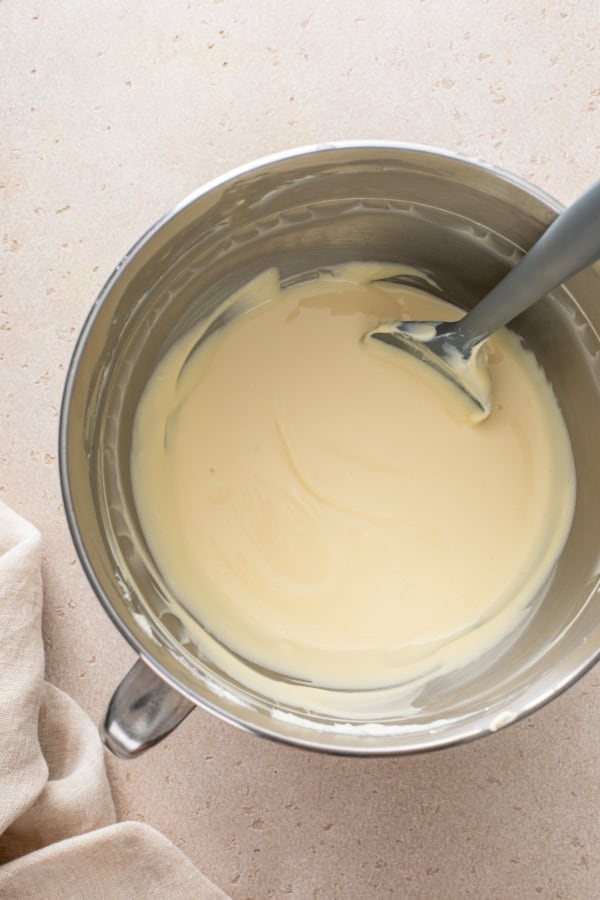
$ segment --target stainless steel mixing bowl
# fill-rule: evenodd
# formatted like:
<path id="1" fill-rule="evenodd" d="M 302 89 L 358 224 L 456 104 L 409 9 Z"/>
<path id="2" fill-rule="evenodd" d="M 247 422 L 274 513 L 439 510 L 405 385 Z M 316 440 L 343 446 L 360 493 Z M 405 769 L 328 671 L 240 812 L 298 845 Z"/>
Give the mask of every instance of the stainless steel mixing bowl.
<path id="1" fill-rule="evenodd" d="M 429 684 L 410 714 L 374 718 L 371 722 L 326 718 L 300 708 L 279 706 L 218 669 L 197 645 L 145 547 L 132 498 L 129 467 L 132 423 L 139 397 L 157 362 L 181 334 L 238 287 L 268 267 L 277 265 L 284 279 L 323 266 L 357 259 L 405 262 L 433 275 L 448 300 L 469 308 L 512 266 L 562 208 L 551 198 L 512 175 L 452 154 L 420 147 L 383 143 L 336 143 L 296 150 L 255 162 L 206 185 L 151 228 L 119 264 L 96 301 L 79 338 L 66 381 L 60 429 L 60 465 L 66 513 L 78 553 L 90 581 L 110 617 L 141 658 L 114 693 L 103 728 L 106 744 L 120 756 L 133 756 L 166 735 L 196 704 L 247 730 L 309 748 L 364 755 L 407 753 L 442 747 L 484 735 L 531 712 L 563 690 L 591 666 L 600 654 L 600 474 L 597 463 L 600 441 L 600 279 L 598 270 L 586 270 L 513 323 L 540 360 L 555 390 L 571 436 L 577 472 L 577 502 L 571 534 L 543 597 L 537 598 L 526 621 L 510 640 L 454 677 Z"/>

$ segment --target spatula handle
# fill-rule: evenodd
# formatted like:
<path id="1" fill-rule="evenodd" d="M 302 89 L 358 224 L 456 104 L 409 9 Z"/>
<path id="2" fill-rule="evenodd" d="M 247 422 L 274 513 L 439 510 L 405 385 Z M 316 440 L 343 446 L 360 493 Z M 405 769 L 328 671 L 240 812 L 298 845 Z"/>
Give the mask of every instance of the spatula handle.
<path id="1" fill-rule="evenodd" d="M 460 323 L 460 331 L 465 348 L 469 349 L 509 322 L 550 291 L 600 258 L 600 180 L 571 206 L 559 215 L 530 250 L 508 274 Z"/>

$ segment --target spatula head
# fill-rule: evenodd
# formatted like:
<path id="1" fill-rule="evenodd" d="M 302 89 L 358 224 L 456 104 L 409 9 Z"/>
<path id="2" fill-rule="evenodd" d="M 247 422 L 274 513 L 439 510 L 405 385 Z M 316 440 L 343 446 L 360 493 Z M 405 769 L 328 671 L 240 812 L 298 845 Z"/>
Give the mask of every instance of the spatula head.
<path id="1" fill-rule="evenodd" d="M 459 351 L 452 341 L 452 327 L 456 323 L 436 322 L 412 322 L 391 322 L 383 323 L 366 335 L 365 340 L 379 341 L 409 354 L 435 369 L 441 376 L 447 379 L 467 396 L 473 402 L 473 411 L 469 418 L 474 423 L 479 423 L 488 417 L 492 408 L 491 388 L 485 351 L 482 345 L 478 345 L 465 355 Z"/>

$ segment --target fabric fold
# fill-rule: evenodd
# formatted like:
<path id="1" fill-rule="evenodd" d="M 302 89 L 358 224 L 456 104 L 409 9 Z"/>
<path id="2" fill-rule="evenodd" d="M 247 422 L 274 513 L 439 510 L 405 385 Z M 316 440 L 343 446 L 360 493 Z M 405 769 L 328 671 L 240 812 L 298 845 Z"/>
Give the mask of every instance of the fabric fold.
<path id="1" fill-rule="evenodd" d="M 41 630 L 42 594 L 40 533 L 0 501 L 0 900 L 49 897 L 115 900 L 150 898 L 225 900 L 228 896 L 212 883 L 169 840 L 148 825 L 135 822 L 116 823 L 115 811 L 104 761 L 104 750 L 94 723 L 68 695 L 44 681 L 44 653 Z"/>

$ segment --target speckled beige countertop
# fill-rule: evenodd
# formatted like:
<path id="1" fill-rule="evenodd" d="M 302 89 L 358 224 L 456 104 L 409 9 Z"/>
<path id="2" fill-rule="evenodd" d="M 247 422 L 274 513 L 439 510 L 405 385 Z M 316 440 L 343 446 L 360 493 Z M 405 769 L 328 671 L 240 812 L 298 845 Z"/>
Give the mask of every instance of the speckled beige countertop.
<path id="1" fill-rule="evenodd" d="M 2 0 L 0 4 L 2 140 L 0 144 L 1 263 L 0 306 L 0 497 L 39 526 L 45 536 L 45 630 L 48 676 L 99 720 L 116 683 L 135 657 L 101 610 L 78 566 L 64 520 L 57 474 L 56 439 L 62 383 L 75 337 L 90 305 L 114 265 L 145 228 L 189 191 L 233 166 L 286 147 L 343 138 L 390 138 L 441 146 L 503 165 L 569 202 L 600 173 L 600 3 L 596 0 L 345 0 L 335 3 L 301 0 L 152 0 L 135 5 L 108 0 Z M 133 764 L 108 760 L 119 814 L 156 825 L 234 898 L 415 898 L 554 898 L 597 900 L 600 881 L 600 673 L 598 669 L 533 718 L 473 745 L 408 759 L 358 760 L 323 757 L 260 741 L 197 711 L 164 743 Z"/>

